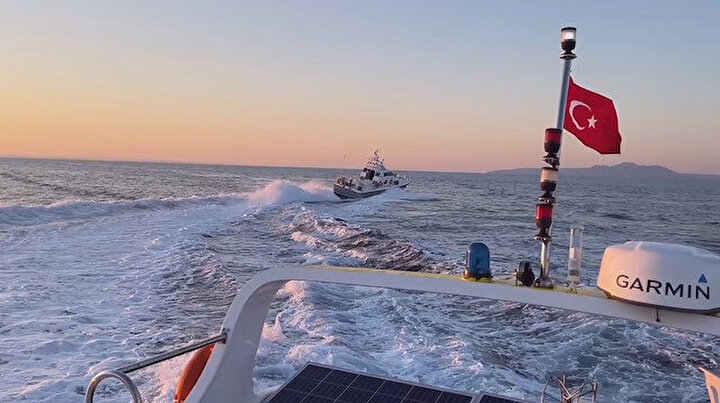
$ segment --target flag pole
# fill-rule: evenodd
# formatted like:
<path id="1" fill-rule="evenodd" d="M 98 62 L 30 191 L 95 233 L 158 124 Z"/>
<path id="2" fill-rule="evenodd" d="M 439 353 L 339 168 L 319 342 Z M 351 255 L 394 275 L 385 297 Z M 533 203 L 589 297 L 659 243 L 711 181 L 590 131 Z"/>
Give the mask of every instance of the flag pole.
<path id="1" fill-rule="evenodd" d="M 576 27 L 566 27 L 561 30 L 561 46 L 564 52 L 559 56 L 564 62 L 561 88 L 557 119 L 555 128 L 546 130 L 545 139 L 545 148 L 548 153 L 543 159 L 550 167 L 542 168 L 541 179 L 541 190 L 546 191 L 538 200 L 536 212 L 536 223 L 541 232 L 534 238 L 541 241 L 540 261 L 541 269 L 540 275 L 535 286 L 546 288 L 553 288 L 554 284 L 550 276 L 550 255 L 552 239 L 552 213 L 555 200 L 553 195 L 556 185 L 559 163 L 561 135 L 563 129 L 572 61 L 577 56 L 573 53 L 576 43 Z"/>
<path id="2" fill-rule="evenodd" d="M 569 54 L 564 53 L 559 57 L 564 60 L 562 83 L 556 128 L 562 131 L 564 122 L 568 91 L 571 68 L 572 60 L 577 57 L 574 53 L 570 52 Z M 560 154 L 558 151 L 558 158 Z"/>

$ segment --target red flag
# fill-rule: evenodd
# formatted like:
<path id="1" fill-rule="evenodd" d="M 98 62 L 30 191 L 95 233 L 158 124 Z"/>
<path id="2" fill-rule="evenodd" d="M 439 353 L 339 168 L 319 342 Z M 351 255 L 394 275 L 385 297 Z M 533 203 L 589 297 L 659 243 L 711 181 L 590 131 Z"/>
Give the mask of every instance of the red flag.
<path id="1" fill-rule="evenodd" d="M 602 154 L 620 154 L 621 136 L 619 132 L 617 114 L 612 101 L 610 99 L 576 85 L 571 78 L 569 84 L 567 101 L 565 113 L 564 128 L 575 135 L 582 143 Z"/>

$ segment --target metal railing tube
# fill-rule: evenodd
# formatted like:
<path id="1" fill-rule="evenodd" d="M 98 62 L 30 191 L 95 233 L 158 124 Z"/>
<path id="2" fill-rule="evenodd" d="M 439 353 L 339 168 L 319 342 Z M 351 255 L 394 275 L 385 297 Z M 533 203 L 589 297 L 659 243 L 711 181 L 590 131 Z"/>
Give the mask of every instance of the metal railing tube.
<path id="1" fill-rule="evenodd" d="M 107 378 L 114 378 L 120 380 L 127 388 L 130 392 L 133 403 L 142 403 L 142 399 L 139 391 L 131 379 L 125 373 L 115 370 L 104 370 L 94 376 L 88 386 L 85 397 L 85 403 L 93 403 L 95 390 L 101 381 Z"/>
<path id="2" fill-rule="evenodd" d="M 224 343 L 227 337 L 227 330 L 224 329 L 219 335 L 173 350 L 147 359 L 142 361 L 119 368 L 116 370 L 125 373 L 129 373 L 158 363 L 170 359 L 187 353 L 217 342 Z"/>
<path id="3" fill-rule="evenodd" d="M 85 397 L 85 403 L 93 403 L 94 394 L 98 385 L 103 379 L 110 378 L 115 378 L 121 381 L 127 388 L 130 392 L 134 403 L 142 403 L 141 396 L 136 386 L 127 374 L 132 372 L 161 362 L 187 353 L 218 342 L 225 343 L 228 333 L 227 329 L 223 329 L 219 335 L 158 355 L 142 361 L 119 368 L 115 370 L 105 370 L 95 375 L 89 384 Z"/>

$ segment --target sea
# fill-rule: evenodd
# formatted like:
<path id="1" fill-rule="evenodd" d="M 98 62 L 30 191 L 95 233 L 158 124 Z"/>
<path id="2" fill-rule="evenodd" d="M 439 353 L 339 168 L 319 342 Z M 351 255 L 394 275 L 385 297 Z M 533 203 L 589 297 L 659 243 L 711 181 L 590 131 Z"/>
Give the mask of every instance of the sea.
<path id="1" fill-rule="evenodd" d="M 80 402 L 90 378 L 100 370 L 125 365 L 218 333 L 227 309 L 239 288 L 257 273 L 277 267 L 309 265 L 353 266 L 461 275 L 468 244 L 483 241 L 491 251 L 491 268 L 496 275 L 511 274 L 520 261 L 539 261 L 539 244 L 535 240 L 534 209 L 539 175 L 409 172 L 413 181 L 409 188 L 358 201 L 341 201 L 330 188 L 337 176 L 351 174 L 354 170 L 0 158 L 0 402 Z M 537 402 L 547 379 L 568 373 L 572 382 L 597 381 L 600 402 L 708 402 L 700 366 L 719 369 L 720 339 L 674 329 L 521 304 L 435 294 L 290 281 L 277 295 L 265 324 L 254 370 L 257 390 L 281 385 L 309 360 L 462 391 L 487 391 Z M 604 248 L 631 240 L 660 241 L 699 247 L 720 254 L 720 181 L 700 178 L 643 179 L 564 177 L 561 169 L 554 222 L 553 275 L 561 282 L 567 273 L 569 226 L 583 225 L 582 287 L 594 287 Z M 147 402 L 171 401 L 179 371 L 188 357 L 183 356 L 132 374 Z M 128 401 L 128 395 L 119 384 L 109 382 L 98 390 L 101 401 Z"/>

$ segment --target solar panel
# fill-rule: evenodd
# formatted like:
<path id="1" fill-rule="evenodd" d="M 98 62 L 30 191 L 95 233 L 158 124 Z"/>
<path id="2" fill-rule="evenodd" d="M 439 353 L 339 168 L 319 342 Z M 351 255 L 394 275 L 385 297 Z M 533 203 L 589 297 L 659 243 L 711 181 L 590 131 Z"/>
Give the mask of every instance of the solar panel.
<path id="1" fill-rule="evenodd" d="M 269 403 L 328 403 L 332 402 L 341 403 L 471 403 L 474 395 L 437 388 L 347 371 L 341 369 L 309 363 L 272 397 Z"/>
<path id="2" fill-rule="evenodd" d="M 518 401 L 514 400 L 504 397 L 492 395 L 483 395 L 479 402 L 480 403 L 519 403 Z"/>

